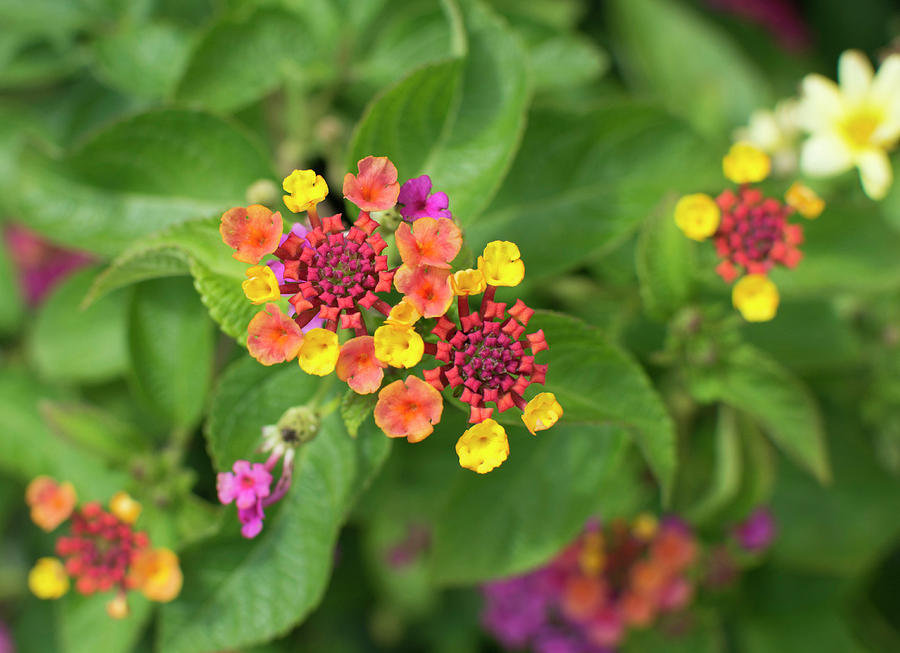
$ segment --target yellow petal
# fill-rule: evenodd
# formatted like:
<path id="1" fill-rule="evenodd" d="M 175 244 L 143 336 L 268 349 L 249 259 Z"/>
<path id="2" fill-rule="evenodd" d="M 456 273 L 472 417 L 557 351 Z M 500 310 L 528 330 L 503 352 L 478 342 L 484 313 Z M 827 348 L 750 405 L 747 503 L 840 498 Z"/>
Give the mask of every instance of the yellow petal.
<path id="1" fill-rule="evenodd" d="M 514 243 L 506 241 L 491 241 L 485 248 L 482 256 L 478 256 L 478 268 L 482 273 L 487 284 L 498 286 L 517 286 L 524 277 L 524 263 L 521 259 L 519 249 Z"/>
<path id="2" fill-rule="evenodd" d="M 776 285 L 764 275 L 758 274 L 752 274 L 744 277 L 735 284 L 732 294 L 733 305 L 739 310 L 745 320 L 752 322 L 769 321 L 775 316 L 779 302 L 779 294 Z"/>
<path id="3" fill-rule="evenodd" d="M 484 275 L 481 269 L 468 269 L 458 271 L 450 277 L 450 284 L 454 295 L 470 295 L 482 293 L 486 288 L 486 283 Z M 522 268 L 524 275 L 524 264 Z"/>
<path id="4" fill-rule="evenodd" d="M 324 178 L 317 174 L 312 170 L 294 170 L 283 182 L 283 189 L 290 194 L 283 197 L 285 204 L 293 213 L 303 212 L 315 207 L 318 203 L 324 200 L 328 193 L 328 188 Z"/>
<path id="5" fill-rule="evenodd" d="M 397 326 L 410 327 L 416 323 L 422 316 L 410 302 L 404 297 L 399 303 L 392 307 L 390 312 L 385 323 Z"/>
<path id="6" fill-rule="evenodd" d="M 721 213 L 719 207 L 709 195 L 700 193 L 683 196 L 676 204 L 674 217 L 676 224 L 686 236 L 694 240 L 701 241 L 713 235 L 719 227 Z"/>
<path id="7" fill-rule="evenodd" d="M 383 363 L 395 367 L 409 368 L 415 366 L 421 359 L 424 353 L 424 342 L 419 334 L 413 328 L 389 324 L 385 324 L 375 330 L 374 339 L 375 356 Z"/>
<path id="8" fill-rule="evenodd" d="M 113 496 L 110 502 L 110 511 L 120 520 L 125 523 L 130 524 L 135 523 L 141 513 L 142 507 L 140 503 L 136 501 L 126 492 L 120 491 Z"/>
<path id="9" fill-rule="evenodd" d="M 503 427 L 493 419 L 488 418 L 465 431 L 456 444 L 455 448 L 461 466 L 481 474 L 492 471 L 506 460 L 509 454 L 509 446 L 507 436 Z"/>
<path id="10" fill-rule="evenodd" d="M 745 142 L 738 142 L 732 146 L 728 153 L 723 159 L 723 172 L 727 179 L 739 184 L 760 182 L 769 175 L 771 168 L 771 162 L 769 156 L 752 144 Z"/>
<path id="11" fill-rule="evenodd" d="M 825 207 L 825 202 L 811 188 L 800 182 L 794 182 L 786 193 L 785 198 L 787 204 L 794 208 L 804 217 L 808 219 L 813 219 L 818 217 L 823 211 Z"/>
<path id="12" fill-rule="evenodd" d="M 306 333 L 298 355 L 299 365 L 305 372 L 312 375 L 323 376 L 330 374 L 334 369 L 338 359 L 340 351 L 337 335 L 332 331 L 321 328 L 315 328 Z"/>
<path id="13" fill-rule="evenodd" d="M 70 585 L 68 576 L 60 559 L 49 557 L 40 558 L 28 574 L 28 587 L 35 596 L 42 599 L 57 599 L 63 596 L 68 590 Z"/>
<path id="14" fill-rule="evenodd" d="M 522 415 L 522 419 L 529 431 L 534 435 L 539 431 L 545 430 L 551 428 L 559 419 L 563 413 L 562 407 L 556 399 L 555 394 L 548 392 L 543 392 L 535 396 L 526 406 Z"/>
<path id="15" fill-rule="evenodd" d="M 265 265 L 249 267 L 245 272 L 247 279 L 241 283 L 245 296 L 255 305 L 278 301 L 281 297 L 277 278 L 271 268 Z"/>

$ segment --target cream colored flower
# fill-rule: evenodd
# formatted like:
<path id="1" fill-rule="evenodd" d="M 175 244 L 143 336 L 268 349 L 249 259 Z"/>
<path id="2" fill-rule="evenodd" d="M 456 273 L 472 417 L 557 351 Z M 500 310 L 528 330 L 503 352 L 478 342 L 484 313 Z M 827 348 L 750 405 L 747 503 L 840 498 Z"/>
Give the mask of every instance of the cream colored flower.
<path id="1" fill-rule="evenodd" d="M 877 200 L 885 196 L 892 182 L 892 171 L 887 151 L 893 147 L 900 136 L 900 55 L 894 54 L 885 59 L 876 76 L 868 59 L 860 52 L 851 50 L 843 53 L 839 59 L 838 72 L 839 85 L 818 74 L 807 75 L 803 80 L 801 104 L 798 110 L 798 122 L 812 134 L 803 145 L 801 153 L 801 169 L 812 176 L 829 176 L 841 173 L 855 166 L 859 169 L 863 189 L 868 196 Z"/>
<path id="2" fill-rule="evenodd" d="M 800 131 L 797 122 L 797 113 L 798 103 L 796 99 L 791 98 L 779 102 L 773 110 L 760 109 L 751 113 L 749 124 L 734 131 L 734 140 L 749 142 L 771 156 L 775 173 L 779 175 L 790 175 L 797 169 Z"/>

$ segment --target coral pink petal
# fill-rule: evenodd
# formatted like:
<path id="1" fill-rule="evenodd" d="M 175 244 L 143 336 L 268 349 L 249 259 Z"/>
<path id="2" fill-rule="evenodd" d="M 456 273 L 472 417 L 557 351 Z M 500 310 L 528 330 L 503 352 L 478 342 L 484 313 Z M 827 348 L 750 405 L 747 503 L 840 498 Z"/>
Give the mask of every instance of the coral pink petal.
<path id="1" fill-rule="evenodd" d="M 341 348 L 336 367 L 336 373 L 339 379 L 346 382 L 357 394 L 371 394 L 378 390 L 384 377 L 383 369 L 385 365 L 375 357 L 374 338 L 370 336 L 360 336 L 347 341 Z"/>
<path id="2" fill-rule="evenodd" d="M 453 296 L 449 281 L 450 271 L 445 269 L 435 268 L 426 266 L 415 268 L 403 264 L 398 270 L 394 278 L 396 288 L 406 296 L 408 300 L 420 314 L 427 318 L 439 317 L 445 313 L 451 304 Z"/>
<path id="3" fill-rule="evenodd" d="M 253 318 L 248 326 L 247 346 L 250 353 L 256 360 L 265 365 L 271 365 L 291 360 L 296 357 L 303 340 L 303 335 L 301 330 L 294 321 L 283 313 L 276 304 L 269 304 Z"/>
<path id="4" fill-rule="evenodd" d="M 345 177 L 343 191 L 343 195 L 361 209 L 367 211 L 380 211 L 392 208 L 396 203 L 399 194 L 400 186 L 397 180 L 397 170 L 393 163 L 386 157 L 377 157 L 369 156 L 358 162 L 359 173 L 357 176 L 348 173 Z"/>
<path id="5" fill-rule="evenodd" d="M 233 257 L 242 262 L 253 264 L 258 263 L 262 257 L 274 251 L 279 245 L 283 230 L 283 225 L 280 213 L 273 213 L 261 205 L 252 205 L 248 207 L 235 207 L 225 212 L 221 218 L 220 233 L 224 242 L 235 250 Z"/>
<path id="6" fill-rule="evenodd" d="M 398 438 L 405 437 L 411 442 L 420 442 L 433 432 L 433 425 L 439 422 L 442 414 L 443 404 L 440 393 L 429 384 L 414 376 L 408 376 L 406 381 L 398 380 L 383 388 L 380 393 L 374 412 L 375 423 L 390 437 Z"/>

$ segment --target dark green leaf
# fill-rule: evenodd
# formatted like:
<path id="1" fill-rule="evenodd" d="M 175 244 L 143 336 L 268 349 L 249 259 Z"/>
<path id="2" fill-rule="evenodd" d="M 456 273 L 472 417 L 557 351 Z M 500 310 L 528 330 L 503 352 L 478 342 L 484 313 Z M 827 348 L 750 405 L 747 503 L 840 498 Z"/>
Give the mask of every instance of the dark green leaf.
<path id="1" fill-rule="evenodd" d="M 8 254 L 8 249 L 0 244 L 0 334 L 7 334 L 13 332 L 19 324 L 24 314 L 23 298 L 16 272 Z"/>
<path id="2" fill-rule="evenodd" d="M 130 592 L 128 601 L 131 612 L 127 619 L 112 620 L 106 612 L 105 604 L 113 597 L 112 593 L 95 595 L 88 598 L 71 591 L 59 604 L 58 609 L 60 627 L 59 631 L 60 653 L 95 653 L 100 650 L 106 653 L 129 653 L 136 643 L 151 616 L 152 604 L 137 592 Z"/>
<path id="3" fill-rule="evenodd" d="M 529 277 L 543 277 L 575 267 L 612 249 L 638 227 L 668 195 L 721 183 L 719 155 L 682 122 L 655 107 L 631 102 L 623 102 L 578 113 L 555 109 L 535 109 L 530 116 L 522 146 L 503 186 L 483 216 L 465 230 L 474 250 L 495 239 L 513 239 L 520 247 Z"/>
<path id="4" fill-rule="evenodd" d="M 667 107 L 691 121 L 697 129 L 719 137 L 729 128 L 745 122 L 753 109 L 770 104 L 771 91 L 763 74 L 734 43 L 700 12 L 692 10 L 683 3 L 670 0 L 615 0 L 607 5 L 614 42 L 618 45 L 619 61 L 628 79 L 639 89 L 648 90 L 660 97 Z"/>
<path id="5" fill-rule="evenodd" d="M 707 520 L 734 499 L 740 489 L 742 474 L 742 456 L 740 434 L 738 428 L 738 417 L 732 409 L 722 406 L 719 411 L 718 422 L 715 434 L 715 458 L 713 476 L 707 490 L 701 499 L 686 512 L 685 516 L 695 523 Z"/>
<path id="6" fill-rule="evenodd" d="M 199 420 L 204 407 L 211 379 L 214 349 L 214 333 L 206 311 L 188 278 L 164 278 L 145 281 L 136 287 L 130 313 L 129 344 L 133 373 L 133 381 L 138 393 L 154 411 L 159 413 L 175 427 L 190 428 Z"/>
<path id="7" fill-rule="evenodd" d="M 137 454 L 148 445 L 146 438 L 136 427 L 121 420 L 117 417 L 92 406 L 82 403 L 45 400 L 40 403 L 41 413 L 47 425 L 61 438 L 111 461 L 123 462 Z"/>
<path id="8" fill-rule="evenodd" d="M 660 398 L 639 365 L 625 353 L 608 342 L 598 330 L 578 320 L 557 314 L 538 312 L 528 324 L 529 330 L 543 329 L 550 348 L 547 357 L 551 361 L 545 389 L 554 393 L 564 409 L 564 422 L 579 424 L 613 424 L 627 430 L 638 445 L 661 486 L 664 500 L 669 496 L 676 470 L 675 437 L 673 424 Z"/>

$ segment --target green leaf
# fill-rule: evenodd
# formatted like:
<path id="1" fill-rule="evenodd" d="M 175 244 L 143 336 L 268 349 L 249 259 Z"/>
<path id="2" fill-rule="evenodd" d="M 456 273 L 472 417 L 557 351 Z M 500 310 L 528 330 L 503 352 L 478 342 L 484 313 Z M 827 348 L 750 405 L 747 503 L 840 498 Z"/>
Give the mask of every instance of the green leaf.
<path id="1" fill-rule="evenodd" d="M 829 482 L 831 476 L 822 422 L 816 402 L 802 382 L 769 356 L 751 346 L 744 345 L 731 352 L 703 386 L 694 386 L 695 394 L 700 401 L 721 401 L 749 415 L 786 454 L 808 470 L 824 483 Z"/>
<path id="2" fill-rule="evenodd" d="M 573 318 L 547 312 L 537 312 L 527 326 L 529 331 L 540 329 L 544 331 L 549 348 L 547 358 L 550 362 L 545 389 L 554 393 L 564 410 L 563 422 L 577 424 L 613 424 L 628 431 L 639 447 L 660 484 L 664 501 L 669 497 L 676 469 L 675 436 L 674 427 L 661 399 L 639 365 L 624 352 L 608 342 L 598 330 Z"/>
<path id="3" fill-rule="evenodd" d="M 344 395 L 341 402 L 340 413 L 346 429 L 350 436 L 356 438 L 359 430 L 361 426 L 372 413 L 377 399 L 377 393 L 362 395 L 357 393 L 350 388 Z"/>
<path id="4" fill-rule="evenodd" d="M 326 79 L 334 75 L 320 49 L 316 47 L 316 40 L 307 21 L 296 13 L 275 9 L 262 9 L 249 16 L 227 16 L 214 25 L 203 37 L 191 55 L 186 69 L 178 84 L 176 95 L 179 101 L 223 112 L 234 111 L 263 97 L 280 86 L 289 75 Z"/>
<path id="5" fill-rule="evenodd" d="M 633 233 L 667 196 L 721 183 L 720 156 L 683 122 L 654 106 L 625 101 L 576 112 L 550 108 L 537 108 L 532 111 L 522 146 L 505 182 L 484 215 L 465 230 L 475 250 L 492 240 L 513 238 L 521 250 L 529 278 L 544 277 L 575 268 L 587 260 L 608 252 Z"/>
<path id="6" fill-rule="evenodd" d="M 24 301 L 13 263 L 10 259 L 7 247 L 0 244 L 0 334 L 4 335 L 14 332 L 18 326 L 24 314 Z"/>
<path id="7" fill-rule="evenodd" d="M 803 220 L 804 242 L 801 248 L 804 255 L 803 260 L 793 269 L 775 269 L 772 276 L 784 298 L 805 297 L 832 298 L 836 292 L 885 292 L 900 288 L 900 265 L 896 253 L 900 247 L 900 234 L 886 223 L 882 216 L 872 210 L 871 202 L 852 204 L 837 202 L 829 204 L 821 217 L 811 221 Z"/>
<path id="8" fill-rule="evenodd" d="M 670 0 L 614 0 L 607 5 L 613 40 L 617 47 L 618 59 L 629 81 L 638 89 L 658 95 L 668 108 L 691 121 L 697 129 L 719 138 L 728 129 L 746 121 L 752 110 L 771 103 L 771 91 L 763 74 L 732 40 L 699 12 L 691 9 L 683 3 Z M 677 56 L 683 52 L 690 56 Z"/>
<path id="9" fill-rule="evenodd" d="M 94 653 L 101 650 L 105 653 L 130 653 L 151 617 L 152 604 L 137 592 L 130 592 L 128 602 L 131 611 L 127 619 L 114 620 L 110 618 L 105 609 L 106 603 L 112 598 L 112 594 L 100 594 L 88 597 L 71 592 L 58 604 L 60 653 Z"/>
<path id="10" fill-rule="evenodd" d="M 610 494 L 628 494 L 628 486 L 635 484 L 638 474 L 625 458 L 630 446 L 626 430 L 616 425 L 558 425 L 534 438 L 525 429 L 506 427 L 510 443 L 510 459 L 485 476 L 460 469 L 451 477 L 446 500 L 434 519 L 433 549 L 430 565 L 435 581 L 444 584 L 469 584 L 529 570 L 550 558 L 575 537 L 590 516 L 600 513 L 611 515 Z M 453 458 L 448 446 L 445 456 Z M 459 434 L 466 427 L 460 423 Z"/>
<path id="11" fill-rule="evenodd" d="M 339 529 L 360 489 L 381 465 L 390 448 L 388 438 L 368 428 L 354 441 L 344 430 L 337 412 L 324 417 L 318 437 L 298 451 L 292 487 L 285 499 L 269 509 L 264 530 L 255 540 L 242 540 L 233 508 L 228 511 L 223 534 L 183 552 L 181 565 L 185 572 L 184 590 L 177 600 L 163 607 L 158 650 L 167 653 L 190 653 L 248 646 L 268 640 L 291 629 L 316 606 L 325 590 Z M 295 364 L 269 369 L 247 357 L 227 368 L 214 395 L 206 430 L 211 455 L 218 470 L 228 469 L 236 458 L 252 456 L 263 425 L 275 423 L 287 408 L 307 402 L 322 380 L 305 375 Z"/>
<path id="12" fill-rule="evenodd" d="M 139 396 L 143 398 L 151 409 L 160 414 L 174 427 L 189 428 L 195 425 L 202 413 L 211 381 L 214 349 L 214 333 L 206 311 L 188 279 L 164 278 L 145 281 L 136 287 L 130 313 L 129 344 L 133 373 L 132 380 Z"/>
<path id="13" fill-rule="evenodd" d="M 742 454 L 737 415 L 729 408 L 724 406 L 719 409 L 718 423 L 715 435 L 715 459 L 713 477 L 705 494 L 698 502 L 684 513 L 687 518 L 696 523 L 709 519 L 734 499 L 740 490 L 742 474 Z"/>
<path id="14" fill-rule="evenodd" d="M 154 99 L 168 96 L 172 90 L 185 65 L 188 56 L 189 42 L 187 33 L 173 26 L 162 23 L 147 23 L 138 25 L 126 25 L 111 34 L 100 37 L 92 45 L 96 71 L 99 77 L 111 86 L 125 93 L 144 98 Z"/>
<path id="15" fill-rule="evenodd" d="M 671 202 L 666 202 L 647 217 L 641 230 L 635 253 L 637 274 L 640 282 L 640 292 L 645 307 L 651 315 L 666 318 L 682 307 L 689 298 L 692 290 L 692 277 L 694 265 L 692 245 L 674 222 Z"/>
<path id="16" fill-rule="evenodd" d="M 232 258 L 219 233 L 219 217 L 203 220 L 195 220 L 176 225 L 150 237 L 126 250 L 97 278 L 85 302 L 91 302 L 118 287 L 153 278 L 192 274 L 202 302 L 225 333 L 243 342 L 249 321 L 260 310 L 246 299 L 241 286 L 247 266 Z"/>
<path id="17" fill-rule="evenodd" d="M 136 427 L 121 420 L 115 416 L 90 405 L 77 402 L 65 402 L 44 400 L 39 405 L 44 421 L 58 436 L 76 445 L 111 461 L 121 462 L 126 461 L 147 448 L 147 442 L 141 432 Z"/>
<path id="18" fill-rule="evenodd" d="M 654 627 L 629 630 L 621 649 L 622 653 L 690 653 L 722 653 L 727 650 L 725 634 L 717 614 L 712 610 L 703 610 L 691 609 L 683 627 L 672 633 L 659 626 Z"/>
<path id="19" fill-rule="evenodd" d="M 219 214 L 230 206 L 243 205 L 245 190 L 258 179 L 273 177 L 273 170 L 255 142 L 237 126 L 209 114 L 175 109 L 165 109 L 137 115 L 107 127 L 76 150 L 56 162 L 33 153 L 22 157 L 21 168 L 14 184 L 16 191 L 11 203 L 15 213 L 27 224 L 61 243 L 113 256 L 132 243 L 167 226 L 190 219 Z"/>
<path id="20" fill-rule="evenodd" d="M 356 161 L 370 154 L 390 156 L 403 179 L 426 173 L 432 177 L 435 189 L 447 192 L 451 199 L 450 208 L 463 224 L 471 224 L 493 195 L 506 172 L 519 143 L 529 97 L 524 52 L 513 33 L 491 12 L 476 0 L 465 0 L 460 3 L 468 40 L 464 58 L 426 65 L 388 89 L 371 104 L 357 127 L 351 146 L 348 167 L 355 171 Z"/>
<path id="21" fill-rule="evenodd" d="M 126 289 L 108 296 L 85 309 L 79 307 L 97 273 L 96 266 L 78 271 L 54 289 L 41 306 L 27 342 L 27 353 L 36 370 L 48 379 L 70 382 L 101 382 L 124 374 L 129 367 L 126 342 L 126 312 L 130 294 Z"/>
<path id="22" fill-rule="evenodd" d="M 60 398 L 59 392 L 20 370 L 7 366 L 0 373 L 0 422 L 5 426 L 0 431 L 0 467 L 8 473 L 26 481 L 43 473 L 61 480 L 70 480 L 75 486 L 81 499 L 107 501 L 112 494 L 123 487 L 126 477 L 121 469 L 111 470 L 101 460 L 63 438 L 57 437 L 46 424 L 39 408 L 41 402 L 51 398 Z"/>

